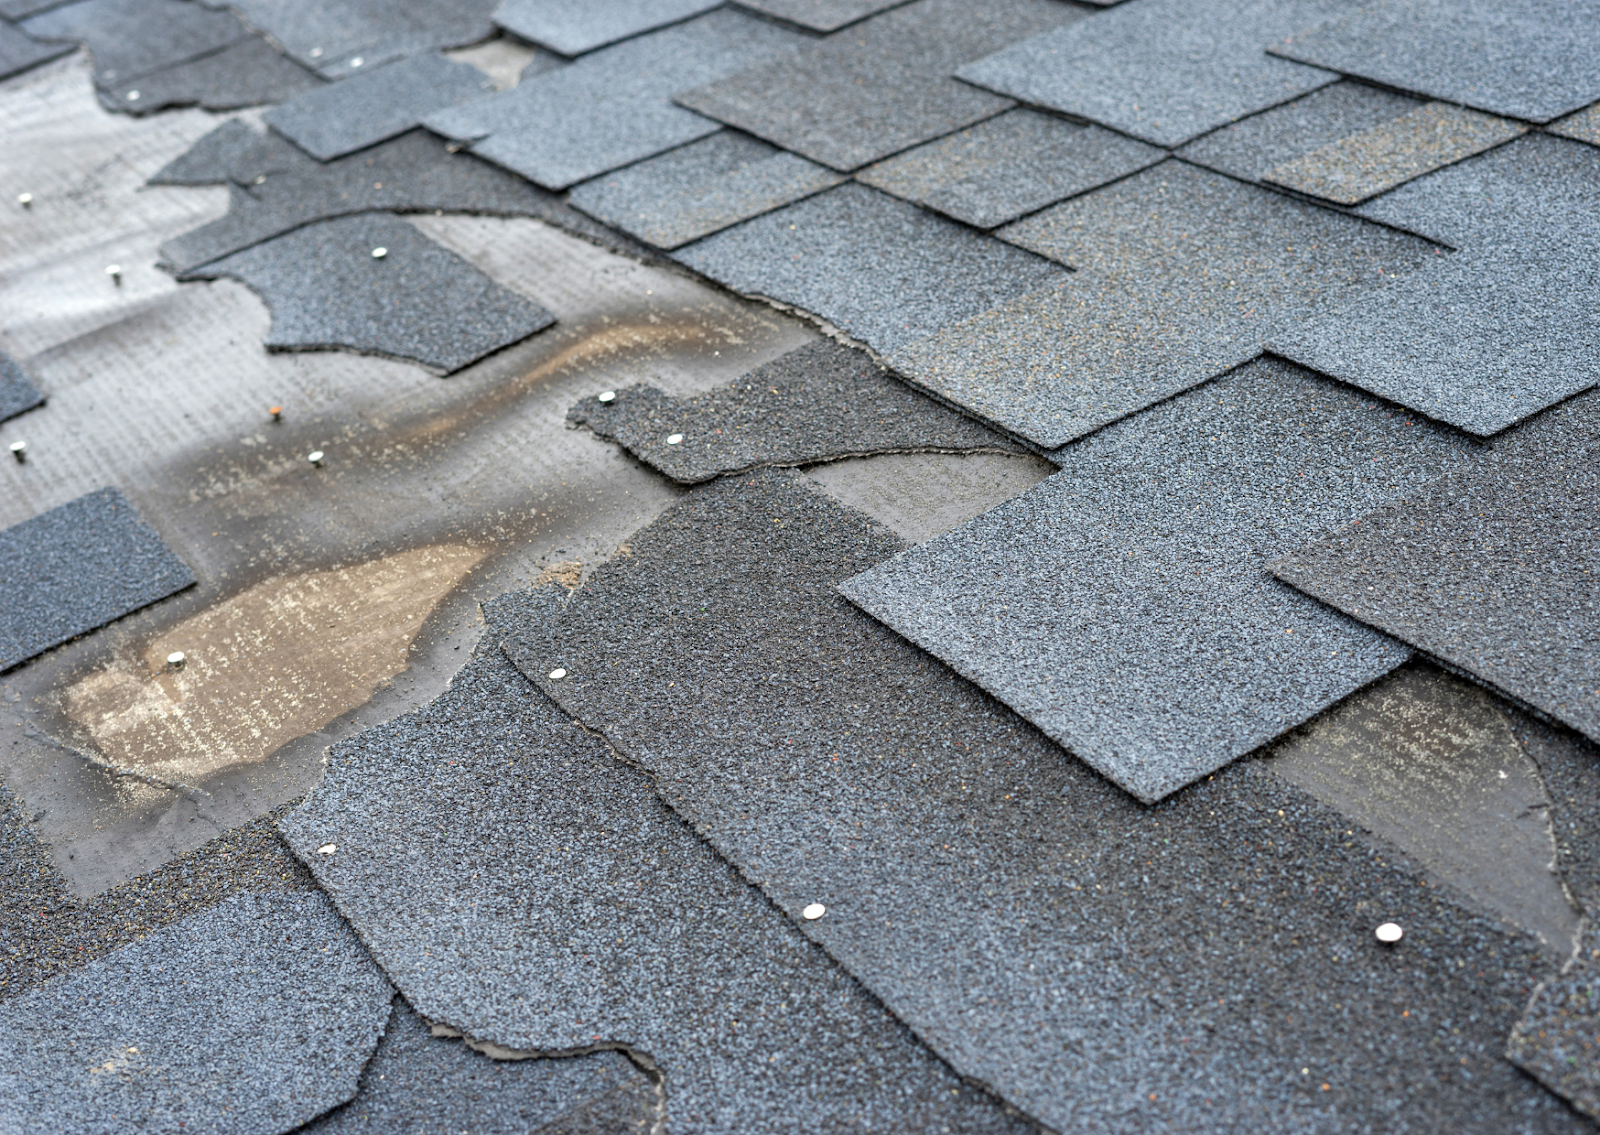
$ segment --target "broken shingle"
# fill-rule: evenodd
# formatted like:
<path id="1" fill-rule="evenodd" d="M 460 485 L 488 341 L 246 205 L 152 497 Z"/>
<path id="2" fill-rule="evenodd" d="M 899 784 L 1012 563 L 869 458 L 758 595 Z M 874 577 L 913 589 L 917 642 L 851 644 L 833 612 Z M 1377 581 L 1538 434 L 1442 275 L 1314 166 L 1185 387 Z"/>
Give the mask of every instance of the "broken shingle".
<path id="1" fill-rule="evenodd" d="M 842 35 L 813 44 L 793 55 L 706 85 L 679 84 L 676 102 L 838 170 L 847 171 L 999 113 L 1012 105 L 1011 101 L 956 81 L 952 76 L 959 64 L 1083 14 L 1053 0 L 1000 0 L 976 7 L 962 0 L 920 0 L 877 16 Z"/>
<path id="2" fill-rule="evenodd" d="M 252 36 L 214 53 L 168 67 L 100 92 L 100 102 L 109 109 L 139 114 L 151 113 L 173 106 L 196 106 L 221 111 L 272 103 L 323 86 L 321 78 L 278 52 L 261 37 Z"/>
<path id="3" fill-rule="evenodd" d="M 1093 121 L 1159 145 L 1176 146 L 1205 132 L 1336 81 L 1333 73 L 1265 55 L 1261 47 L 1339 9 L 1327 0 L 1140 0 L 1024 41 L 961 68 L 956 74 L 967 81 L 1023 101 Z"/>
<path id="4" fill-rule="evenodd" d="M 1549 803 L 1548 818 L 1556 847 L 1555 866 L 1564 884 L 1592 921 L 1600 906 L 1600 748 L 1575 731 L 1513 711 L 1513 727 L 1526 753 L 1536 764 L 1547 790 Z"/>
<path id="5" fill-rule="evenodd" d="M 71 52 L 76 48 L 72 44 L 46 43 L 32 37 L 5 20 L 0 20 L 0 79 L 4 79 Z"/>
<path id="6" fill-rule="evenodd" d="M 671 93 L 775 59 L 808 41 L 804 35 L 762 19 L 721 8 L 683 23 L 597 51 L 563 68 L 524 80 L 515 88 L 428 117 L 426 125 L 443 135 L 472 143 L 473 151 L 550 189 L 558 190 L 714 133 L 718 124 L 670 102 Z"/>
<path id="7" fill-rule="evenodd" d="M 488 77 L 472 65 L 451 61 L 435 53 L 426 53 L 366 71 L 333 85 L 312 90 L 266 112 L 262 121 L 323 162 L 370 146 L 417 127 L 429 113 L 477 98 L 494 89 Z"/>
<path id="8" fill-rule="evenodd" d="M 577 208 L 656 247 L 669 250 L 840 183 L 844 176 L 744 135 L 723 130 L 701 140 L 576 186 L 568 199 Z"/>
<path id="9" fill-rule="evenodd" d="M 1600 103 L 1598 103 L 1565 118 L 1547 127 L 1551 132 L 1595 145 L 1600 147 Z"/>
<path id="10" fill-rule="evenodd" d="M 183 154 L 169 162 L 148 179 L 148 185 L 194 186 L 226 183 L 231 180 L 231 172 L 240 158 L 264 139 L 244 121 L 234 118 L 225 121 L 201 137 Z"/>
<path id="11" fill-rule="evenodd" d="M 821 32 L 831 32 L 887 9 L 903 5 L 907 0 L 738 0 L 739 6 Z"/>
<path id="12" fill-rule="evenodd" d="M 1019 447 L 985 427 L 922 396 L 890 378 L 864 354 L 823 339 L 797 349 L 722 388 L 688 399 L 676 399 L 644 384 L 617 392 L 613 402 L 585 399 L 569 412 L 569 421 L 584 424 L 603 437 L 616 440 L 649 465 L 680 483 L 694 483 L 761 466 L 791 466 L 879 452 L 1021 451 Z"/>
<path id="13" fill-rule="evenodd" d="M 1531 1000 L 1525 1015 L 1518 1021 L 1507 1043 L 1507 1058 L 1568 1101 L 1583 1114 L 1600 1120 L 1600 999 L 1600 930 L 1588 925 L 1577 950 L 1561 974 L 1543 981 Z"/>
<path id="14" fill-rule="evenodd" d="M 979 313 L 1066 275 L 1062 269 L 1044 260 L 861 185 L 847 184 L 680 248 L 674 258 L 732 289 L 794 305 L 816 315 L 879 350 L 887 350 Z"/>
<path id="15" fill-rule="evenodd" d="M 415 362 L 438 373 L 450 373 L 552 325 L 556 320 L 546 309 L 501 286 L 466 261 L 430 241 L 407 222 L 386 214 L 368 213 L 311 224 L 206 265 L 186 275 L 191 279 L 234 277 L 258 293 L 272 312 L 272 325 L 265 346 L 276 351 L 344 349 Z M 377 248 L 386 250 L 382 258 L 372 255 Z"/>
<path id="16" fill-rule="evenodd" d="M 35 1130 L 111 1132 L 199 1129 L 221 1132 L 287 1132 L 355 1095 L 359 1073 L 377 1046 L 390 1010 L 391 989 L 349 928 L 321 893 L 278 896 L 241 894 L 0 1005 L 0 1040 L 8 1056 L 0 1068 L 0 1116 Z"/>
<path id="17" fill-rule="evenodd" d="M 489 15 L 500 0 L 443 0 L 431 3 L 416 3 L 412 0 L 325 0 L 309 7 L 298 0 L 201 0 L 208 5 L 236 9 L 250 25 L 268 35 L 294 59 L 330 78 L 342 78 L 413 54 L 479 43 L 496 33 Z"/>
<path id="18" fill-rule="evenodd" d="M 14 666 L 54 646 L 91 631 L 194 584 L 194 576 L 118 490 L 109 488 L 93 492 L 0 532 L 0 671 Z"/>
<path id="19" fill-rule="evenodd" d="M 0 352 L 0 423 L 44 404 L 45 396 L 37 389 L 21 366 L 7 354 Z"/>
<path id="20" fill-rule="evenodd" d="M 93 61 L 95 84 L 113 90 L 143 75 L 208 55 L 250 37 L 250 31 L 232 14 L 186 0 L 78 0 L 27 19 L 22 27 L 31 35 L 42 39 L 73 40 L 85 44 Z"/>
<path id="21" fill-rule="evenodd" d="M 535 0 L 503 0 L 494 11 L 494 21 L 519 37 L 566 56 L 574 56 L 697 16 L 717 6 L 721 0 Z"/>
<path id="22" fill-rule="evenodd" d="M 867 168 L 856 175 L 861 182 L 981 228 L 993 228 L 1063 199 L 1090 190 L 1157 163 L 1165 156 L 1164 151 L 1094 126 L 1079 126 L 1060 118 L 1025 109 L 1017 109 Z"/>

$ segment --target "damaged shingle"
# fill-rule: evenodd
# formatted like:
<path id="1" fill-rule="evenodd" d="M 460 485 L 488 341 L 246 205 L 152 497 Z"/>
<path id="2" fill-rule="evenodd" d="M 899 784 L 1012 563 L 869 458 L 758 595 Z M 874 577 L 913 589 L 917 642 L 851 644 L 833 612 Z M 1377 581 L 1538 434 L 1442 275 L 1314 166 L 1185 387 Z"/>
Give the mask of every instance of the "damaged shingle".
<path id="1" fill-rule="evenodd" d="M 1583 110 L 1573 114 L 1547 127 L 1551 132 L 1595 145 L 1600 146 L 1600 102 Z"/>
<path id="2" fill-rule="evenodd" d="M 0 20 L 0 79 L 4 79 L 71 52 L 75 47 L 71 44 L 40 42 L 5 20 Z"/>
<path id="3" fill-rule="evenodd" d="M 171 107 L 197 105 L 209 110 L 225 111 L 275 102 L 323 86 L 321 78 L 284 56 L 259 37 L 252 36 L 214 53 L 160 70 L 100 92 L 100 100 L 106 108 L 140 115 Z"/>
<path id="4" fill-rule="evenodd" d="M 691 18 L 718 6 L 721 0 L 502 0 L 494 13 L 495 22 L 521 38 L 567 56 L 577 56 L 603 46 Z"/>
<path id="5" fill-rule="evenodd" d="M 1588 926 L 1573 957 L 1560 975 L 1543 981 L 1510 1035 L 1507 1046 L 1507 1058 L 1573 1104 L 1578 1111 L 1600 1120 L 1600 1017 L 1600 929 Z"/>
<path id="6" fill-rule="evenodd" d="M 489 15 L 500 0 L 438 0 L 421 4 L 410 0 L 322 0 L 311 6 L 296 0 L 200 0 L 213 7 L 227 6 L 240 12 L 247 21 L 282 46 L 292 58 L 330 78 L 340 78 L 411 55 L 434 50 L 466 46 L 490 38 L 496 31 Z"/>
<path id="7" fill-rule="evenodd" d="M 45 397 L 32 382 L 21 366 L 7 354 L 0 352 L 0 423 L 44 404 Z"/>
<path id="8" fill-rule="evenodd" d="M 111 90 L 125 86 L 138 77 L 214 53 L 248 38 L 251 32 L 229 11 L 217 11 L 190 0 L 77 0 L 30 18 L 22 25 L 29 34 L 42 39 L 71 40 L 85 44 L 93 61 L 96 86 Z"/>

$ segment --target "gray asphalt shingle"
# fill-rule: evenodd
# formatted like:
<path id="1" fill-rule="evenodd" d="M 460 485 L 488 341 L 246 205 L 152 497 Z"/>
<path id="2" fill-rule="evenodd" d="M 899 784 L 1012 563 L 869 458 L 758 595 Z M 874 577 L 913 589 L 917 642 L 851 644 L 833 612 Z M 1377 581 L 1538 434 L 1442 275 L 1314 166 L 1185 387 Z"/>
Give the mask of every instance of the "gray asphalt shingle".
<path id="1" fill-rule="evenodd" d="M 0 352 L 0 423 L 44 404 L 45 397 L 32 382 L 21 366 L 7 354 Z"/>
<path id="2" fill-rule="evenodd" d="M 4 79 L 67 53 L 75 49 L 73 44 L 43 42 L 30 36 L 9 22 L 0 19 L 0 79 Z"/>
<path id="3" fill-rule="evenodd" d="M 486 40 L 496 32 L 489 15 L 500 0 L 432 0 L 428 3 L 416 3 L 411 0 L 326 0 L 309 6 L 298 0 L 198 0 L 210 6 L 234 8 L 251 24 L 282 46 L 292 58 L 330 78 L 340 78 L 414 54 L 447 48 L 460 47 Z"/>
<path id="4" fill-rule="evenodd" d="M 1595 972 L 1600 963 L 1600 932 L 1590 927 L 1563 973 L 1542 983 L 1511 1034 L 1506 1057 L 1592 1118 L 1600 1119 L 1600 1039 L 1600 976 Z"/>
<path id="5" fill-rule="evenodd" d="M 215 11 L 189 0 L 79 0 L 30 17 L 22 25 L 29 34 L 42 39 L 62 39 L 83 42 L 93 59 L 95 83 L 103 88 L 124 85 L 137 77 L 207 55 L 247 38 L 251 32 L 229 11 Z"/>
<path id="6" fill-rule="evenodd" d="M 579 55 L 621 40 L 694 17 L 718 6 L 722 0 L 502 0 L 494 13 L 495 22 L 520 37 L 566 56 Z"/>
<path id="7" fill-rule="evenodd" d="M 1595 145 L 1600 146 L 1600 102 L 1552 124 L 1548 128 L 1551 132 Z"/>
<path id="8" fill-rule="evenodd" d="M 740 6 L 755 11 L 821 32 L 832 32 L 882 11 L 905 4 L 908 0 L 737 0 Z"/>
<path id="9" fill-rule="evenodd" d="M 100 103 L 108 109 L 142 115 L 177 106 L 199 106 L 209 110 L 222 111 L 273 103 L 322 86 L 324 82 L 315 74 L 281 54 L 259 36 L 251 36 L 214 53 L 158 70 L 99 92 Z"/>

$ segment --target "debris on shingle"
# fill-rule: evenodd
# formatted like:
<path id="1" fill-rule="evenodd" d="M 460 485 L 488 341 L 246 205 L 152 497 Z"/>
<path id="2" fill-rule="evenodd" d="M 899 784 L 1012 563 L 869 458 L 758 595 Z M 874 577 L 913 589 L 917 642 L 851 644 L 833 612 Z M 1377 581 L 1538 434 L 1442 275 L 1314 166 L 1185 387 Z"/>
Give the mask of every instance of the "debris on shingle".
<path id="1" fill-rule="evenodd" d="M 1550 132 L 1595 145 L 1600 147 L 1600 102 L 1575 113 L 1552 124 L 1547 128 Z"/>
<path id="2" fill-rule="evenodd" d="M 7 21 L 0 19 L 0 79 L 5 79 L 75 50 L 75 45 L 62 43 L 46 43 L 32 37 Z"/>
<path id="3" fill-rule="evenodd" d="M 11 668 L 44 651 L 183 590 L 195 582 L 194 576 L 117 489 L 107 488 L 93 492 L 0 532 L 0 671 Z"/>
<path id="4" fill-rule="evenodd" d="M 377 1046 L 390 1011 L 391 987 L 324 895 L 240 895 L 0 1004 L 0 1045 L 8 1054 L 0 1069 L 0 1116 L 17 1129 L 112 1132 L 203 1130 L 219 1132 L 288 1132 L 355 1095 L 360 1071 Z"/>
<path id="5" fill-rule="evenodd" d="M 992 228 L 1066 198 L 1080 194 L 1155 164 L 1167 155 L 1161 150 L 1097 127 L 1077 125 L 1055 116 L 1019 108 L 864 169 L 856 176 L 861 182 L 981 228 Z"/>
<path id="6" fill-rule="evenodd" d="M 503 0 L 494 11 L 494 21 L 517 36 L 565 56 L 577 56 L 618 41 L 689 19 L 718 6 L 721 0 Z"/>
<path id="7" fill-rule="evenodd" d="M 468 262 L 427 239 L 411 225 L 386 213 L 368 213 L 311 224 L 188 272 L 186 279 L 236 278 L 258 293 L 273 313 L 266 345 L 269 350 L 294 351 L 340 348 L 413 362 L 445 375 L 552 325 L 556 318 L 539 305 L 503 287 Z"/>
<path id="8" fill-rule="evenodd" d="M 1320 20 L 1309 11 L 1284 43 L 1265 36 L 1256 42 L 1277 55 L 1369 80 L 1389 87 L 1534 122 L 1547 122 L 1600 98 L 1600 4 L 1595 0 L 1530 0 L 1508 7 L 1471 0 L 1375 0 L 1347 11 L 1329 7 Z"/>
<path id="9" fill-rule="evenodd" d="M 569 411 L 568 422 L 585 425 L 602 437 L 618 441 L 638 458 L 679 483 L 691 484 L 762 466 L 792 466 L 883 452 L 1022 452 L 1021 447 L 968 418 L 933 401 L 888 377 L 864 354 L 824 339 L 797 349 L 725 386 L 691 398 L 676 399 L 647 384 L 616 391 L 612 400 L 585 399 Z"/>
<path id="10" fill-rule="evenodd" d="M 904 4 L 907 0 L 737 0 L 739 6 L 821 32 L 832 32 L 882 11 Z"/>
<path id="11" fill-rule="evenodd" d="M 427 53 L 365 71 L 336 84 L 309 91 L 264 113 L 262 121 L 323 162 L 370 146 L 417 127 L 430 113 L 481 97 L 494 89 L 488 76 L 469 64 L 451 61 L 436 53 Z"/>
<path id="12" fill-rule="evenodd" d="M 1600 929 L 1590 925 L 1561 975 L 1543 981 L 1510 1035 L 1507 1046 L 1507 1058 L 1565 1099 L 1583 1114 L 1600 1120 Z"/>
<path id="13" fill-rule="evenodd" d="M 213 53 L 248 38 L 251 33 L 231 12 L 215 10 L 192 0 L 77 0 L 26 19 L 22 27 L 31 35 L 41 39 L 70 40 L 83 43 L 93 60 L 95 85 L 106 90 L 117 90 L 139 77 Z"/>
<path id="14" fill-rule="evenodd" d="M 497 31 L 489 16 L 500 0 L 447 0 L 422 4 L 411 0 L 324 0 L 310 7 L 296 0 L 201 0 L 219 8 L 224 2 L 283 48 L 295 60 L 329 78 L 342 78 L 398 59 L 429 51 L 467 46 L 490 38 Z"/>
<path id="15" fill-rule="evenodd" d="M 1175 146 L 1215 128 L 1336 81 L 1333 73 L 1266 55 L 1262 47 L 1340 9 L 1330 0 L 1140 0 L 1024 41 L 960 68 L 958 77 L 1004 95 L 1104 125 L 1159 145 Z"/>
<path id="16" fill-rule="evenodd" d="M 658 248 L 669 250 L 843 182 L 844 176 L 744 135 L 724 129 L 706 138 L 574 187 L 568 198 L 573 206 Z"/>
<path id="17" fill-rule="evenodd" d="M 1505 1036 L 1538 978 L 1554 969 L 1538 942 L 1466 910 L 1340 816 L 1248 761 L 1152 809 L 1142 806 L 1049 743 L 992 699 L 839 598 L 835 585 L 905 547 L 883 528 L 807 487 L 804 476 L 760 472 L 699 488 L 630 540 L 630 554 L 601 566 L 578 591 L 544 609 L 528 603 L 506 648 L 541 687 L 634 762 L 651 771 L 662 797 L 952 1065 L 1057 1131 L 1458 1130 L 1583 1131 L 1582 1122 L 1502 1059 Z M 1375 940 L 1374 927 L 1391 919 L 1405 926 L 1405 942 L 1392 949 Z M 463 811 L 498 791 L 462 773 Z M 600 841 L 597 821 L 565 814 L 571 833 Z M 607 843 L 607 865 L 629 862 L 631 844 Z M 584 796 L 547 784 L 529 795 Z M 813 902 L 827 909 L 813 921 L 799 913 Z M 521 840 L 493 843 L 498 857 Z"/>
<path id="18" fill-rule="evenodd" d="M 44 394 L 37 389 L 21 366 L 7 354 L 0 352 L 0 423 L 44 404 L 46 400 Z"/>
<path id="19" fill-rule="evenodd" d="M 996 0 L 977 7 L 963 0 L 916 0 L 786 57 L 706 85 L 682 84 L 674 101 L 838 170 L 848 171 L 999 113 L 1013 105 L 1009 100 L 957 81 L 952 75 L 959 65 L 1017 40 L 1082 16 L 1083 12 L 1050 0 Z"/>
<path id="20" fill-rule="evenodd" d="M 621 763 L 534 688 L 489 640 L 434 703 L 333 748 L 325 780 L 281 827 L 413 1007 L 426 1018 L 483 1042 L 526 1053 L 566 1053 L 621 1046 L 648 1057 L 663 1076 L 667 1131 L 709 1133 L 778 1130 L 954 1130 L 1022 1135 L 1033 1127 L 1009 1116 L 993 1098 L 961 1081 L 661 802 L 646 775 Z"/>
<path id="21" fill-rule="evenodd" d="M 252 36 L 215 53 L 159 70 L 100 92 L 100 102 L 109 109 L 142 115 L 177 106 L 200 106 L 208 110 L 223 111 L 272 103 L 323 86 L 323 79 L 278 52 L 261 37 Z"/>
<path id="22" fill-rule="evenodd" d="M 474 152 L 547 188 L 558 190 L 714 133 L 718 124 L 670 102 L 672 93 L 778 58 L 809 41 L 805 35 L 760 18 L 721 8 L 700 17 L 605 48 L 560 69 L 525 79 L 515 88 L 428 117 L 427 127 L 451 138 L 471 143 Z"/>
<path id="23" fill-rule="evenodd" d="M 878 350 L 886 351 L 981 313 L 1066 275 L 1057 265 L 859 184 L 846 184 L 678 249 L 674 258 L 735 291 L 776 300 L 812 313 Z"/>

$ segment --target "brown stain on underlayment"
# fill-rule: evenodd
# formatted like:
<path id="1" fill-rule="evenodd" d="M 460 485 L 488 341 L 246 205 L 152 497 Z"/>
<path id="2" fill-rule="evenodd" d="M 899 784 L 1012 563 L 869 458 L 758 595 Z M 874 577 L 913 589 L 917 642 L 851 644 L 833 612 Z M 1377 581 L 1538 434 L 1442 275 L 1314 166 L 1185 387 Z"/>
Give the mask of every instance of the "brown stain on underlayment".
<path id="1" fill-rule="evenodd" d="M 437 604 L 483 559 L 487 552 L 462 544 L 434 544 L 344 568 L 286 575 L 268 579 L 179 623 L 145 645 L 141 654 L 82 676 L 65 691 L 64 708 L 110 763 L 168 780 L 191 782 L 227 766 L 262 760 L 288 742 L 322 728 L 347 711 L 366 702 L 380 685 L 408 668 L 408 649 Z M 178 650 L 187 656 L 182 669 L 170 669 L 164 660 Z"/>

